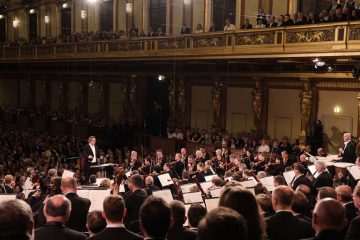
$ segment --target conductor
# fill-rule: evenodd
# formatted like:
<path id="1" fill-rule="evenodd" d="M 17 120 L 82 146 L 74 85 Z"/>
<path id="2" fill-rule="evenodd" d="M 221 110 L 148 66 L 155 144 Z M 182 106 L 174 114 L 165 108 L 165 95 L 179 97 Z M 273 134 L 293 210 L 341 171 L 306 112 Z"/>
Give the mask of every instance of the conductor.
<path id="1" fill-rule="evenodd" d="M 96 145 L 96 140 L 95 136 L 90 136 L 88 139 L 88 144 L 85 145 L 83 149 L 83 155 L 86 160 L 84 165 L 85 177 L 86 177 L 85 181 L 88 181 L 90 174 L 90 166 L 98 164 L 97 163 L 97 159 L 101 158 L 99 149 Z"/>

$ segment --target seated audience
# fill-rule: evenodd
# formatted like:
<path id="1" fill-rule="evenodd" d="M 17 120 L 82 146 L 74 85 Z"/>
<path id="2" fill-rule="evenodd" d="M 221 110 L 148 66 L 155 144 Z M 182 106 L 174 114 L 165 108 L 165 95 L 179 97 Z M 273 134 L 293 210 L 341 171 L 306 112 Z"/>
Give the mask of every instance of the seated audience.
<path id="1" fill-rule="evenodd" d="M 168 232 L 172 224 L 171 208 L 163 199 L 154 197 L 155 196 L 149 196 L 142 205 L 140 209 L 139 216 L 141 230 L 145 238 L 146 239 L 150 239 L 165 240 Z"/>
<path id="2" fill-rule="evenodd" d="M 356 216 L 351 222 L 348 229 L 345 240 L 355 240 L 360 239 L 360 216 Z M 360 210 L 360 185 L 357 185 L 354 190 L 352 195 L 355 207 L 359 210 Z"/>
<path id="3" fill-rule="evenodd" d="M 210 212 L 203 218 L 199 224 L 198 231 L 198 240 L 215 240 L 234 239 L 249 240 L 248 235 L 247 225 L 245 220 L 239 213 L 232 209 L 223 207 L 218 207 L 220 208 L 215 209 Z"/>
<path id="4" fill-rule="evenodd" d="M 337 200 L 344 206 L 347 220 L 349 224 L 358 214 L 358 209 L 355 207 L 354 202 L 352 196 L 352 188 L 346 185 L 342 185 L 337 187 L 336 187 L 335 191 L 336 191 Z"/>
<path id="5" fill-rule="evenodd" d="M 207 209 L 203 206 L 201 204 L 195 203 L 193 205 L 192 203 L 188 211 L 187 215 L 189 226 L 190 229 L 196 231 L 197 231 L 199 222 L 205 217 L 207 213 Z"/>
<path id="6" fill-rule="evenodd" d="M 145 189 L 147 193 L 148 196 L 152 195 L 152 192 L 155 191 L 159 190 L 159 187 L 155 186 L 154 184 L 154 180 L 152 176 L 147 176 L 145 179 L 145 184 L 146 188 Z"/>
<path id="7" fill-rule="evenodd" d="M 70 215 L 68 219 L 65 223 L 66 226 L 74 230 L 81 232 L 86 230 L 86 224 L 87 214 L 88 214 L 91 203 L 89 199 L 83 198 L 77 195 L 77 183 L 75 178 L 71 177 L 67 177 L 63 179 L 62 178 L 61 187 L 62 193 L 70 200 L 72 208 L 71 209 Z"/>
<path id="8" fill-rule="evenodd" d="M 173 224 L 168 233 L 167 238 L 169 240 L 181 240 L 185 239 L 192 240 L 196 240 L 197 238 L 197 232 L 193 230 L 188 229 L 183 226 L 187 218 L 186 219 L 185 212 L 185 208 L 184 204 L 180 201 L 175 200 L 170 203 L 172 219 L 173 219 Z"/>
<path id="9" fill-rule="evenodd" d="M 69 199 L 62 195 L 56 195 L 49 198 L 46 202 L 44 208 L 44 214 L 48 222 L 42 227 L 35 230 L 35 240 L 46 240 L 50 239 L 57 240 L 61 240 L 65 239 L 70 240 L 86 240 L 86 235 L 80 232 L 71 229 L 65 226 L 65 224 L 68 220 L 70 216 L 72 209 L 72 205 Z"/>
<path id="10" fill-rule="evenodd" d="M 247 223 L 248 235 L 248 239 L 256 240 L 260 240 L 264 238 L 265 234 L 265 223 L 262 215 L 260 214 L 259 209 L 255 196 L 248 190 L 242 187 L 234 186 L 233 187 L 229 187 L 225 190 L 221 196 L 219 203 L 219 207 L 227 207 L 233 209 L 243 216 Z"/>
<path id="11" fill-rule="evenodd" d="M 330 187 L 323 187 L 318 190 L 318 193 L 316 197 L 317 201 L 322 200 L 320 199 L 328 198 L 337 199 L 337 197 L 335 189 L 334 189 Z"/>
<path id="12" fill-rule="evenodd" d="M 313 228 L 317 234 L 314 239 L 319 240 L 339 240 L 344 239 L 340 232 L 346 227 L 347 223 L 345 216 L 345 210 L 343 206 L 337 201 L 330 198 L 326 198 L 319 201 L 316 205 L 313 212 L 312 223 Z"/>
<path id="13" fill-rule="evenodd" d="M 242 26 L 241 29 L 252 29 L 252 24 L 250 24 L 250 22 L 248 18 L 247 19 L 246 17 L 245 22 Z"/>
<path id="14" fill-rule="evenodd" d="M 15 239 L 22 240 L 29 240 L 33 239 L 33 229 L 34 227 L 33 214 L 29 205 L 24 201 L 15 199 L 17 200 L 7 200 L 0 202 L 0 239 L 9 240 Z"/>
<path id="15" fill-rule="evenodd" d="M 103 216 L 106 220 L 106 228 L 102 231 L 89 239 L 92 240 L 113 240 L 119 239 L 138 240 L 142 239 L 141 236 L 135 234 L 131 232 L 126 229 L 123 223 L 126 213 L 124 200 L 121 196 L 115 195 L 110 195 L 105 198 L 103 205 Z"/>
<path id="16" fill-rule="evenodd" d="M 228 31 L 232 30 L 230 31 L 236 30 L 236 28 L 234 24 L 233 25 L 230 18 L 226 18 L 225 22 L 224 31 Z"/>
<path id="17" fill-rule="evenodd" d="M 260 194 L 256 195 L 256 200 L 260 208 L 260 213 L 264 216 L 262 217 L 267 218 L 273 215 L 274 213 L 274 209 L 273 211 L 271 200 L 271 196 L 270 196 L 266 194 Z"/>
<path id="18" fill-rule="evenodd" d="M 329 172 L 327 171 L 325 162 L 321 161 L 316 161 L 315 164 L 316 169 L 316 173 L 314 175 L 313 185 L 314 191 L 316 191 L 322 187 L 327 187 L 325 186 L 332 187 L 333 185 L 333 183 L 332 178 Z"/>
<path id="19" fill-rule="evenodd" d="M 314 234 L 310 224 L 294 216 L 292 211 L 292 207 L 294 196 L 294 192 L 290 187 L 284 186 L 279 186 L 273 191 L 272 196 L 272 202 L 273 208 L 276 213 L 271 217 L 266 220 L 267 226 L 267 235 L 270 240 L 275 240 L 280 239 L 284 240 L 289 239 L 295 239 L 308 238 L 313 236 Z"/>
<path id="20" fill-rule="evenodd" d="M 304 175 L 305 173 L 305 168 L 302 164 L 298 163 L 295 163 L 294 166 L 294 170 L 295 176 L 292 182 L 291 183 L 291 188 L 292 186 L 293 190 L 296 190 L 299 185 L 302 184 L 306 185 L 307 186 L 311 189 L 312 187 L 312 181 Z"/>
<path id="21" fill-rule="evenodd" d="M 104 217 L 102 216 L 102 212 L 100 211 L 95 211 L 97 210 L 90 212 L 87 217 L 86 227 L 90 236 L 91 237 L 95 235 L 105 229 L 106 225 L 106 221 Z"/>

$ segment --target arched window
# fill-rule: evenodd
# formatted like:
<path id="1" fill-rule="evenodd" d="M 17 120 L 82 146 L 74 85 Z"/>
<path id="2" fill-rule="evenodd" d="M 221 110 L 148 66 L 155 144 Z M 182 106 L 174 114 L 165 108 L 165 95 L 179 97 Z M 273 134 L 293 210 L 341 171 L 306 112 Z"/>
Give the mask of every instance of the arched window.
<path id="1" fill-rule="evenodd" d="M 71 34 L 71 8 L 64 8 L 62 9 L 61 10 L 61 35 L 66 36 L 72 35 Z"/>
<path id="2" fill-rule="evenodd" d="M 38 16 L 36 12 L 34 13 L 30 13 L 29 16 L 29 25 L 28 32 L 29 30 L 28 36 L 29 34 L 29 40 L 32 41 L 36 40 L 37 36 L 37 20 Z"/>
<path id="3" fill-rule="evenodd" d="M 6 24 L 5 18 L 1 18 L 0 21 L 0 42 L 5 42 L 6 38 L 6 26 L 5 22 Z"/>

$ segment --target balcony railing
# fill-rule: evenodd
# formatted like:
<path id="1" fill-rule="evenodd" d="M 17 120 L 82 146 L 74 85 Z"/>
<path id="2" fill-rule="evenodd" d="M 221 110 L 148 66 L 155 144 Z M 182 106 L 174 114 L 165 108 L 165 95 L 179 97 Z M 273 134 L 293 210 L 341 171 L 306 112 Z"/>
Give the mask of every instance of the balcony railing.
<path id="1" fill-rule="evenodd" d="M 344 23 L 321 24 L 274 28 L 232 31 L 163 37 L 145 38 L 137 38 L 122 40 L 87 42 L 45 45 L 0 48 L 0 61 L 9 61 L 22 60 L 26 61 L 43 60 L 86 59 L 90 58 L 105 59 L 160 59 L 177 58 L 190 59 L 199 58 L 211 59 L 219 57 L 240 58 L 259 58 L 317 56 L 337 56 L 338 52 L 342 52 L 342 55 L 359 55 L 360 45 L 360 22 L 342 22 Z"/>

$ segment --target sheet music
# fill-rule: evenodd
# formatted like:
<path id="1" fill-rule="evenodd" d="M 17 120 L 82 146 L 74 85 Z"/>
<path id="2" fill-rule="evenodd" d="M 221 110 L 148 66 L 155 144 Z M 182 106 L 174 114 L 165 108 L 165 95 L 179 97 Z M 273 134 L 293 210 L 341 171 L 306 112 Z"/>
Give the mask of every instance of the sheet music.
<path id="1" fill-rule="evenodd" d="M 110 189 L 106 190 L 89 190 L 89 198 L 91 202 L 90 208 L 89 211 L 90 212 L 94 210 L 103 210 L 103 203 L 105 198 L 109 195 L 110 195 Z"/>
<path id="2" fill-rule="evenodd" d="M 182 193 L 187 193 L 192 192 L 189 190 L 195 186 L 197 187 L 198 186 L 194 183 L 188 183 L 190 184 L 186 184 L 180 185 L 180 187 L 182 191 Z"/>
<path id="3" fill-rule="evenodd" d="M 64 170 L 62 176 L 62 178 L 71 177 L 73 177 L 74 176 L 74 172 L 68 170 Z"/>
<path id="4" fill-rule="evenodd" d="M 119 191 L 121 193 L 125 193 L 125 188 L 124 184 L 120 184 Z"/>
<path id="5" fill-rule="evenodd" d="M 354 164 L 345 162 L 337 162 L 333 164 L 335 167 L 342 168 L 347 168 L 353 166 L 354 166 Z"/>
<path id="6" fill-rule="evenodd" d="M 209 199 L 205 199 L 205 203 L 207 210 L 207 212 L 209 212 L 218 207 L 220 198 L 213 198 Z"/>
<path id="7" fill-rule="evenodd" d="M 173 197 L 171 191 L 168 189 L 163 189 L 165 190 L 154 191 L 152 192 L 153 196 L 161 198 L 166 202 L 169 203 L 172 201 L 173 201 Z"/>
<path id="8" fill-rule="evenodd" d="M 183 226 L 187 227 L 188 225 L 189 227 L 188 219 L 187 215 L 188 216 L 189 207 L 190 208 L 192 204 L 186 204 L 184 205 L 185 207 L 185 216 L 187 217 L 186 220 L 186 221 Z M 204 207 L 206 207 L 204 203 L 199 203 Z"/>
<path id="9" fill-rule="evenodd" d="M 220 194 L 221 188 L 216 188 L 218 189 L 214 189 L 210 190 L 210 193 L 212 198 L 216 198 L 220 197 Z"/>
<path id="10" fill-rule="evenodd" d="M 16 198 L 16 194 L 0 194 L 0 203 L 4 201 L 11 200 L 17 199 Z"/>
<path id="11" fill-rule="evenodd" d="M 170 175 L 168 174 L 170 173 L 166 173 L 164 174 L 158 175 L 158 178 L 162 186 L 163 187 L 168 186 L 173 184 L 173 182 Z"/>
<path id="12" fill-rule="evenodd" d="M 329 155 L 326 157 L 326 161 L 337 161 L 343 159 L 337 155 Z"/>
<path id="13" fill-rule="evenodd" d="M 201 203 L 203 202 L 203 198 L 202 197 L 201 192 L 195 192 L 191 193 L 189 193 L 183 194 L 184 202 L 185 203 L 187 204 L 192 203 Z"/>
<path id="14" fill-rule="evenodd" d="M 350 173 L 355 180 L 359 180 L 360 178 L 360 167 L 356 166 L 352 166 L 347 168 Z"/>
<path id="15" fill-rule="evenodd" d="M 252 188 L 256 186 L 257 185 L 257 181 L 252 177 L 249 177 L 248 180 L 244 181 L 242 181 L 240 182 L 243 187 L 248 188 Z"/>
<path id="16" fill-rule="evenodd" d="M 212 181 L 213 177 L 218 175 L 216 175 L 215 173 L 215 175 L 211 175 L 205 176 L 205 181 L 207 182 Z"/>
<path id="17" fill-rule="evenodd" d="M 309 165 L 308 168 L 312 175 L 315 174 L 316 170 L 316 168 L 315 164 L 313 165 Z"/>
<path id="18" fill-rule="evenodd" d="M 270 176 L 268 177 L 261 178 L 258 180 L 262 183 L 264 187 L 266 187 L 269 192 L 271 192 L 275 189 L 274 182 L 274 176 Z"/>
<path id="19" fill-rule="evenodd" d="M 33 189 L 33 183 L 31 181 L 30 177 L 27 177 L 25 182 L 24 185 L 24 189 L 28 190 Z"/>
<path id="20" fill-rule="evenodd" d="M 207 192 L 210 187 L 212 187 L 212 182 L 203 182 L 199 184 L 201 185 L 201 186 L 205 193 L 206 192 Z"/>
<path id="21" fill-rule="evenodd" d="M 288 184 L 292 182 L 292 181 L 295 176 L 294 170 L 290 171 L 288 171 L 283 173 L 283 175 L 285 179 Z"/>

